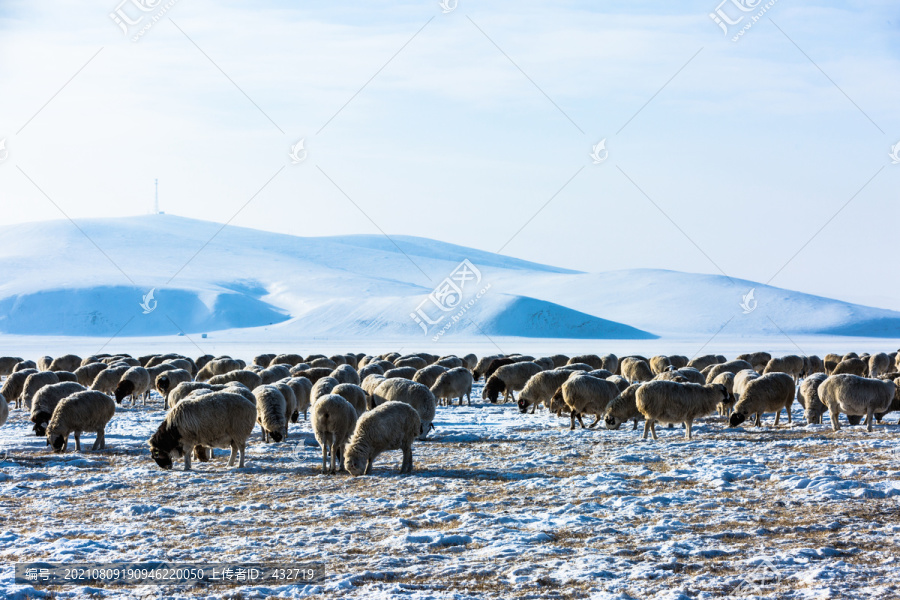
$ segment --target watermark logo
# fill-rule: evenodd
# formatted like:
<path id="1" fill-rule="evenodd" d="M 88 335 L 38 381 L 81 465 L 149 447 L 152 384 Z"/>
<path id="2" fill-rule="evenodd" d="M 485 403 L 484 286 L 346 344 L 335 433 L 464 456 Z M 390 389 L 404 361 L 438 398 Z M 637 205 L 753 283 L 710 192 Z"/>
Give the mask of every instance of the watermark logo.
<path id="1" fill-rule="evenodd" d="M 0 162 L 4 161 L 9 157 L 9 153 L 6 147 L 6 138 L 0 140 Z M 900 146 L 900 144 L 897 145 Z"/>
<path id="2" fill-rule="evenodd" d="M 744 314 L 749 314 L 757 308 L 758 304 L 757 300 L 754 297 L 755 292 L 755 288 L 752 288 L 748 293 L 742 296 L 742 301 L 740 304 Z"/>
<path id="3" fill-rule="evenodd" d="M 593 160 L 593 164 L 600 164 L 607 160 L 609 153 L 605 146 L 606 138 L 604 138 L 598 143 L 592 147 L 592 151 L 590 155 Z"/>
<path id="4" fill-rule="evenodd" d="M 732 35 L 731 41 L 736 42 L 756 23 L 761 19 L 766 12 L 775 5 L 778 0 L 770 0 L 763 5 L 763 0 L 722 0 L 709 16 L 712 21 L 721 28 L 725 36 Z M 739 30 L 735 32 L 732 28 L 736 26 L 740 26 Z"/>
<path id="5" fill-rule="evenodd" d="M 771 588 L 775 587 L 781 582 L 782 576 L 779 570 L 767 559 L 763 559 L 744 579 L 731 593 L 736 596 L 766 596 L 771 594 Z"/>
<path id="6" fill-rule="evenodd" d="M 292 146 L 289 155 L 291 159 L 292 164 L 298 164 L 306 159 L 308 155 L 307 151 L 304 148 L 304 142 L 305 138 L 301 138 L 296 144 Z"/>
<path id="7" fill-rule="evenodd" d="M 299 464 L 305 461 L 303 456 L 304 450 L 304 445 L 301 441 L 292 446 L 290 453 L 291 460 Z"/>
<path id="8" fill-rule="evenodd" d="M 449 13 L 456 9 L 458 5 L 458 0 L 441 0 L 438 5 L 441 7 L 443 14 Z"/>
<path id="9" fill-rule="evenodd" d="M 896 145 L 892 146 L 891 151 L 889 155 L 892 160 L 892 164 L 900 164 L 900 141 Z M 2 148 L 2 142 L 0 142 L 0 148 Z M 4 158 L 0 157 L 0 161 Z"/>
<path id="10" fill-rule="evenodd" d="M 152 288 L 147 294 L 142 297 L 142 301 L 140 304 L 141 308 L 143 308 L 143 314 L 148 314 L 152 312 L 157 308 L 158 302 L 154 298 L 155 288 Z"/>
<path id="11" fill-rule="evenodd" d="M 110 19 L 120 28 L 125 36 L 130 37 L 131 41 L 137 42 L 176 4 L 179 0 L 169 0 L 163 4 L 163 0 L 122 0 L 109 15 Z"/>
<path id="12" fill-rule="evenodd" d="M 490 284 L 482 288 L 472 297 L 471 291 L 482 282 L 482 273 L 466 258 L 456 267 L 450 275 L 442 280 L 434 289 L 416 308 L 410 315 L 413 320 L 423 331 L 426 337 L 429 333 L 429 327 L 440 324 L 445 318 L 450 317 L 448 321 L 432 340 L 436 341 L 474 305 L 491 286 Z M 470 299 L 463 305 L 463 301 L 468 288 Z M 447 314 L 456 311 L 452 316 Z"/>

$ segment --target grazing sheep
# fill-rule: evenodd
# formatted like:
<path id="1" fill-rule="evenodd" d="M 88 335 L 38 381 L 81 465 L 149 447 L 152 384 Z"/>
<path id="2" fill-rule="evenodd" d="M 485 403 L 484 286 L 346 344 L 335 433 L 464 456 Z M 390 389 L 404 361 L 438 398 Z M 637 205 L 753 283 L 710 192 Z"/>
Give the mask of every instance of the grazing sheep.
<path id="1" fill-rule="evenodd" d="M 82 358 L 73 354 L 69 354 L 54 358 L 48 368 L 51 371 L 74 371 L 81 366 Z"/>
<path id="2" fill-rule="evenodd" d="M 367 393 L 367 407 L 370 409 L 374 407 L 372 400 L 374 392 L 381 383 L 386 380 L 382 375 L 373 374 L 366 377 L 361 383 L 361 388 Z"/>
<path id="3" fill-rule="evenodd" d="M 274 354 L 263 354 L 253 357 L 252 364 L 265 368 L 269 367 L 273 360 L 277 356 Z"/>
<path id="4" fill-rule="evenodd" d="M 493 403 L 497 403 L 500 392 L 504 393 L 504 402 L 508 401 L 511 396 L 515 399 L 514 392 L 522 390 L 530 378 L 543 370 L 540 366 L 533 362 L 518 362 L 512 364 L 501 366 L 488 378 L 483 390 L 482 397 Z"/>
<path id="5" fill-rule="evenodd" d="M 422 425 L 417 411 L 406 403 L 391 401 L 383 404 L 365 413 L 358 421 L 354 432 L 345 449 L 345 467 L 351 475 L 358 476 L 371 473 L 373 463 L 375 458 L 384 451 L 400 449 L 404 453 L 400 473 L 413 473 L 412 443 L 422 429 Z"/>
<path id="6" fill-rule="evenodd" d="M 818 387 L 829 377 L 823 373 L 814 373 L 809 376 L 801 383 L 797 397 L 798 401 L 805 408 L 805 416 L 809 424 L 821 424 L 823 415 L 827 408 L 818 395 Z"/>
<path id="7" fill-rule="evenodd" d="M 99 372 L 92 383 L 90 389 L 104 393 L 108 395 L 113 395 L 122 377 L 131 367 L 126 365 L 120 366 L 111 366 Z"/>
<path id="8" fill-rule="evenodd" d="M 136 404 L 136 399 L 140 396 L 144 404 L 146 404 L 146 399 L 150 393 L 152 382 L 149 372 L 143 367 L 137 367 L 129 368 L 123 375 L 114 391 L 116 402 L 120 404 L 126 396 L 131 396 L 132 405 Z"/>
<path id="9" fill-rule="evenodd" d="M 2 426 L 7 422 L 9 414 L 9 405 L 5 397 L 0 393 L 0 426 Z"/>
<path id="10" fill-rule="evenodd" d="M 535 364 L 537 364 L 544 370 L 549 370 L 555 368 L 552 358 L 548 357 L 542 357 L 534 360 Z"/>
<path id="11" fill-rule="evenodd" d="M 417 371 L 416 367 L 408 366 L 398 367 L 385 371 L 384 377 L 388 379 L 395 378 L 401 378 L 411 380 Z"/>
<path id="12" fill-rule="evenodd" d="M 702 385 L 706 383 L 706 376 L 695 368 L 689 367 L 683 367 L 679 369 L 671 369 L 660 374 L 654 377 L 655 380 L 665 380 L 695 383 Z"/>
<path id="13" fill-rule="evenodd" d="M 868 360 L 868 376 L 872 378 L 876 378 L 883 374 L 888 372 L 891 368 L 892 362 L 887 353 L 878 353 L 877 354 L 871 355 Z"/>
<path id="14" fill-rule="evenodd" d="M 756 352 L 739 355 L 735 360 L 741 360 L 749 362 L 751 364 L 751 368 L 762 374 L 767 364 L 772 358 L 771 353 L 761 351 L 760 352 Z"/>
<path id="15" fill-rule="evenodd" d="M 15 365 L 13 369 L 13 373 L 25 370 L 33 369 L 37 372 L 37 366 L 35 362 L 31 360 L 24 360 Z"/>
<path id="16" fill-rule="evenodd" d="M 72 372 L 66 371 L 54 371 L 58 378 L 60 382 L 76 382 L 77 384 L 78 379 L 76 375 Z"/>
<path id="17" fill-rule="evenodd" d="M 886 380 L 889 379 L 895 383 L 896 391 L 894 398 L 888 408 L 883 412 L 877 412 L 874 414 L 876 421 L 880 423 L 886 415 L 890 412 L 900 411 L 900 373 L 897 376 L 889 378 L 882 377 Z M 898 420 L 898 424 L 900 424 L 900 420 Z"/>
<path id="18" fill-rule="evenodd" d="M 260 378 L 261 384 L 271 384 L 286 378 L 290 378 L 290 369 L 287 365 L 279 364 L 277 365 L 272 365 L 257 372 Z"/>
<path id="19" fill-rule="evenodd" d="M 590 428 L 595 427 L 600 421 L 610 402 L 620 394 L 618 388 L 611 382 L 585 374 L 579 373 L 566 380 L 561 387 L 563 401 L 570 411 L 570 430 L 574 430 L 576 418 L 583 429 L 585 426 L 581 417 L 585 414 L 592 414 L 596 417 Z"/>
<path id="20" fill-rule="evenodd" d="M 44 371 L 29 375 L 25 380 L 20 399 L 25 409 L 30 411 L 34 395 L 43 387 L 61 382 L 56 373 L 51 371 Z M 21 404 L 17 402 L 17 408 Z"/>
<path id="21" fill-rule="evenodd" d="M 164 398 L 164 407 L 169 408 L 168 397 L 168 393 L 180 384 L 192 381 L 191 374 L 187 371 L 183 369 L 173 369 L 162 373 L 157 376 L 154 383 L 157 391 Z"/>
<path id="22" fill-rule="evenodd" d="M 406 357 L 403 357 L 394 361 L 395 367 L 401 368 L 404 367 L 411 367 L 416 370 L 424 368 L 429 365 L 428 361 L 418 356 L 410 356 Z"/>
<path id="23" fill-rule="evenodd" d="M 321 397 L 332 393 L 332 390 L 341 383 L 336 379 L 329 376 L 320 379 L 313 384 L 310 397 L 313 404 Z"/>
<path id="24" fill-rule="evenodd" d="M 873 431 L 873 419 L 875 412 L 886 412 L 896 395 L 896 385 L 893 381 L 885 380 L 871 379 L 850 374 L 837 374 L 829 377 L 818 388 L 819 399 L 826 405 L 830 413 L 833 431 L 840 431 L 839 414 L 842 412 L 848 415 L 860 416 L 865 415 L 867 432 Z"/>
<path id="25" fill-rule="evenodd" d="M 439 376 L 443 373 L 447 372 L 450 368 L 437 364 L 433 364 L 417 371 L 412 380 L 416 382 L 421 383 L 427 387 L 431 388 Z"/>
<path id="26" fill-rule="evenodd" d="M 487 369 L 484 374 L 485 379 L 486 383 L 494 373 L 500 368 L 504 366 L 511 365 L 522 361 L 518 361 L 511 357 L 505 357 L 494 360 Z"/>
<path id="27" fill-rule="evenodd" d="M 334 474 L 344 467 L 344 448 L 355 429 L 358 417 L 356 410 L 346 399 L 339 395 L 333 394 L 328 394 L 319 399 L 313 407 L 311 422 L 314 434 L 322 449 L 322 474 L 330 473 Z M 330 472 L 327 467 L 327 457 L 330 451 L 331 458 Z"/>
<path id="28" fill-rule="evenodd" d="M 688 356 L 680 355 L 670 355 L 668 356 L 671 366 L 677 370 L 682 369 L 688 366 L 689 360 Z"/>
<path id="29" fill-rule="evenodd" d="M 581 363 L 590 365 L 594 369 L 599 369 L 603 368 L 603 361 L 601 357 L 595 354 L 587 354 L 571 357 L 567 362 L 567 364 L 572 364 Z"/>
<path id="30" fill-rule="evenodd" d="M 667 370 L 671 365 L 671 363 L 668 357 L 663 355 L 658 355 L 650 358 L 650 366 L 652 373 L 654 376 Z"/>
<path id="31" fill-rule="evenodd" d="M 735 360 L 733 361 L 712 365 L 706 375 L 706 383 L 711 383 L 719 374 L 727 372 L 730 373 L 735 374 L 742 370 L 749 369 L 753 369 L 753 365 L 749 362 L 744 360 Z"/>
<path id="32" fill-rule="evenodd" d="M 37 363 L 37 367 L 40 372 L 44 372 L 49 370 L 50 365 L 52 364 L 53 358 L 49 356 L 45 355 L 38 359 Z"/>
<path id="33" fill-rule="evenodd" d="M 867 361 L 857 358 L 852 358 L 852 357 L 843 360 L 837 364 L 831 373 L 832 375 L 845 374 L 850 374 L 865 378 L 868 370 L 868 365 Z"/>
<path id="34" fill-rule="evenodd" d="M 74 372 L 78 383 L 82 385 L 86 388 L 90 387 L 98 374 L 107 368 L 107 364 L 97 361 L 99 362 L 91 363 L 78 367 Z"/>
<path id="35" fill-rule="evenodd" d="M 227 466 L 234 466 L 235 458 L 240 455 L 239 468 L 243 468 L 247 441 L 255 425 L 257 410 L 254 404 L 239 394 L 222 391 L 208 393 L 187 398 L 173 407 L 150 439 L 151 456 L 160 467 L 167 470 L 172 468 L 174 459 L 184 456 L 184 470 L 191 470 L 191 452 L 199 447 L 220 448 L 231 448 L 231 455 Z M 202 462 L 206 454 L 198 452 Z"/>
<path id="36" fill-rule="evenodd" d="M 728 393 L 728 398 L 719 404 L 718 409 L 718 413 L 723 416 L 729 416 L 732 409 L 736 401 L 733 391 L 735 374 L 729 371 L 726 371 L 718 374 L 710 383 L 724 385 Z"/>
<path id="37" fill-rule="evenodd" d="M 609 371 L 614 374 L 621 374 L 619 371 L 619 358 L 614 354 L 611 353 L 601 356 L 601 368 L 605 369 Z"/>
<path id="38" fill-rule="evenodd" d="M 778 358 L 772 358 L 767 364 L 763 371 L 763 375 L 771 373 L 785 373 L 791 375 L 796 385 L 800 376 L 804 369 L 804 363 L 802 357 L 795 355 L 788 355 Z"/>
<path id="39" fill-rule="evenodd" d="M 499 355 L 491 355 L 480 358 L 473 370 L 473 377 L 476 382 L 482 377 L 493 361 L 504 357 L 498 354 Z"/>
<path id="40" fill-rule="evenodd" d="M 754 369 L 746 369 L 735 374 L 733 388 L 733 394 L 736 401 L 739 401 L 748 383 L 753 380 L 758 378 L 762 375 Z"/>
<path id="41" fill-rule="evenodd" d="M 621 375 L 627 379 L 630 383 L 642 382 L 646 382 L 653 379 L 653 373 L 649 365 L 646 361 L 631 357 L 625 357 L 620 362 L 620 367 Z"/>
<path id="42" fill-rule="evenodd" d="M 329 377 L 333 369 L 323 367 L 303 369 L 304 370 L 295 370 L 296 367 L 290 370 L 291 376 L 294 377 L 304 377 L 314 384 L 320 379 L 327 377 Z"/>
<path id="43" fill-rule="evenodd" d="M 297 413 L 297 400 L 292 388 L 286 381 L 282 380 L 271 384 L 281 392 L 285 400 L 285 423 L 283 433 L 284 439 L 286 440 L 289 433 L 289 424 L 293 419 L 294 414 Z"/>
<path id="44" fill-rule="evenodd" d="M 62 382 L 50 385 L 41 388 L 34 396 L 31 411 L 31 421 L 34 425 L 33 430 L 38 437 L 43 437 L 54 410 L 62 399 L 72 394 L 86 390 L 85 387 L 75 382 Z"/>
<path id="45" fill-rule="evenodd" d="M 22 361 L 22 358 L 18 357 L 0 357 L 0 376 L 8 376 L 12 374 L 14 369 L 16 365 Z"/>
<path id="46" fill-rule="evenodd" d="M 282 364 L 292 367 L 305 362 L 305 361 L 301 355 L 292 353 L 285 354 L 280 354 L 272 357 L 272 358 L 268 364 L 263 366 L 267 367 L 275 365 Z"/>
<path id="47" fill-rule="evenodd" d="M 564 370 L 572 372 L 573 371 L 590 372 L 594 370 L 590 365 L 583 363 L 575 363 L 573 364 L 568 364 L 558 368 L 558 370 Z"/>
<path id="48" fill-rule="evenodd" d="M 291 417 L 291 422 L 297 422 L 299 419 L 299 414 L 302 412 L 306 421 L 307 413 L 310 407 L 311 401 L 311 395 L 312 383 L 304 377 L 290 377 L 283 381 L 290 385 L 294 393 L 296 400 L 296 412 Z"/>
<path id="49" fill-rule="evenodd" d="M 568 356 L 561 354 L 555 354 L 548 357 L 553 360 L 554 368 L 558 368 L 563 366 L 567 364 L 570 358 Z"/>
<path id="50" fill-rule="evenodd" d="M 277 387 L 270 385 L 262 385 L 253 390 L 257 407 L 257 421 L 260 425 L 262 430 L 262 440 L 268 443 L 270 436 L 274 442 L 281 442 L 284 438 L 284 432 L 287 426 L 286 411 L 286 401 L 282 393 Z"/>
<path id="51" fill-rule="evenodd" d="M 361 416 L 367 409 L 367 394 L 360 386 L 349 383 L 341 383 L 332 390 L 332 394 L 340 396 L 349 402 L 356 412 L 357 416 Z"/>
<path id="52" fill-rule="evenodd" d="M 436 412 L 436 400 L 430 389 L 421 384 L 404 379 L 394 378 L 383 381 L 375 390 L 372 395 L 372 404 L 376 407 L 386 402 L 397 401 L 408 404 L 414 408 L 419 415 L 422 428 L 418 438 L 424 440 L 433 427 L 432 423 Z"/>
<path id="53" fill-rule="evenodd" d="M 230 372 L 243 369 L 246 365 L 241 361 L 229 358 L 222 358 L 209 361 L 204 367 L 200 368 L 196 376 L 196 380 L 201 382 L 206 381 L 217 375 L 223 375 Z"/>
<path id="54" fill-rule="evenodd" d="M 658 380 L 644 384 L 636 392 L 636 406 L 646 420 L 642 439 L 646 439 L 648 433 L 652 433 L 654 439 L 658 439 L 655 426 L 656 422 L 667 423 L 684 423 L 686 439 L 690 440 L 693 420 L 713 413 L 719 403 L 728 400 L 729 393 L 723 384 L 709 384 L 705 385 Z"/>
<path id="55" fill-rule="evenodd" d="M 637 390 L 644 384 L 639 383 L 635 384 L 631 384 L 607 405 L 604 417 L 605 429 L 616 430 L 624 423 L 633 418 L 633 430 L 637 429 L 638 423 L 643 417 L 637 407 L 636 400 Z"/>
<path id="56" fill-rule="evenodd" d="M 587 372 L 588 375 L 601 379 L 607 379 L 614 376 L 610 371 L 603 369 L 597 369 Z"/>
<path id="57" fill-rule="evenodd" d="M 369 364 L 371 365 L 366 365 L 360 368 L 358 372 L 358 376 L 361 383 L 368 376 L 372 374 L 380 375 L 384 375 L 384 370 L 380 365 Z M 427 367 L 424 371 L 432 367 Z"/>
<path id="58" fill-rule="evenodd" d="M 694 368 L 701 372 L 704 368 L 720 363 L 716 355 L 703 355 L 705 356 L 696 357 L 690 360 L 686 366 Z"/>
<path id="59" fill-rule="evenodd" d="M 183 382 L 170 389 L 166 399 L 166 403 L 167 409 L 170 409 L 179 403 L 197 390 L 213 390 L 213 386 L 205 382 L 199 382 L 193 381 L 191 382 Z"/>
<path id="60" fill-rule="evenodd" d="M 313 360 L 307 360 L 312 368 L 328 368 L 329 371 L 333 370 L 338 366 L 337 363 L 329 358 L 323 356 L 317 358 Z"/>
<path id="61" fill-rule="evenodd" d="M 447 399 L 447 405 L 451 407 L 453 398 L 458 398 L 460 407 L 462 404 L 463 395 L 467 397 L 468 404 L 471 405 L 471 393 L 474 380 L 470 372 L 465 368 L 460 366 L 451 369 L 440 375 L 430 389 L 439 403 L 442 399 Z"/>
<path id="62" fill-rule="evenodd" d="M 575 371 L 559 369 L 540 371 L 529 379 L 519 394 L 518 399 L 518 407 L 520 412 L 525 413 L 531 405 L 531 413 L 534 414 L 536 406 L 542 403 L 550 409 L 551 398 L 560 390 L 562 385 Z"/>
<path id="63" fill-rule="evenodd" d="M 432 364 L 444 367 L 449 370 L 453 368 L 464 367 L 466 366 L 462 359 L 454 355 L 440 357 L 440 358 Z"/>
<path id="64" fill-rule="evenodd" d="M 736 427 L 747 419 L 748 415 L 756 414 L 756 427 L 761 426 L 762 415 L 767 412 L 775 412 L 775 419 L 774 426 L 778 425 L 782 408 L 787 411 L 788 422 L 791 423 L 791 405 L 794 399 L 795 387 L 793 378 L 790 374 L 781 372 L 771 372 L 748 381 L 744 387 L 739 399 L 734 406 L 734 411 L 730 418 L 729 423 L 731 427 Z"/>
<path id="65" fill-rule="evenodd" d="M 627 389 L 631 384 L 625 378 L 620 375 L 612 375 L 606 378 L 606 380 L 614 384 L 618 389 L 620 393 Z"/>
<path id="66" fill-rule="evenodd" d="M 842 356 L 837 354 L 831 353 L 827 353 L 824 359 L 825 373 L 830 375 L 834 369 L 842 360 Z"/>
<path id="67" fill-rule="evenodd" d="M 335 369 L 334 369 L 330 375 L 341 383 L 346 383 L 353 384 L 358 386 L 361 380 L 355 369 L 348 364 L 340 365 Z"/>
<path id="68" fill-rule="evenodd" d="M 202 369 L 205 366 L 210 362 L 216 358 L 211 355 L 207 354 L 199 357 L 194 361 L 198 369 Z"/>
<path id="69" fill-rule="evenodd" d="M 5 380 L 0 390 L 0 394 L 9 402 L 14 403 L 17 408 L 21 406 L 21 396 L 26 380 L 30 375 L 38 373 L 37 369 L 27 369 L 14 372 Z"/>
<path id="70" fill-rule="evenodd" d="M 474 353 L 470 353 L 462 357 L 465 364 L 463 366 L 470 370 L 470 372 L 474 370 L 478 362 L 478 357 Z"/>
<path id="71" fill-rule="evenodd" d="M 208 379 L 207 382 L 213 385 L 223 385 L 232 382 L 237 382 L 242 384 L 252 391 L 262 385 L 262 378 L 257 373 L 244 369 L 237 369 L 224 374 L 216 375 Z"/>
<path id="72" fill-rule="evenodd" d="M 91 450 L 100 450 L 105 448 L 105 427 L 115 413 L 115 403 L 108 395 L 95 391 L 87 390 L 74 393 L 60 400 L 53 412 L 46 429 L 47 440 L 54 452 L 65 452 L 67 446 L 69 433 L 74 434 L 76 445 L 76 451 L 81 452 L 80 437 L 83 432 L 96 432 L 96 438 Z"/>

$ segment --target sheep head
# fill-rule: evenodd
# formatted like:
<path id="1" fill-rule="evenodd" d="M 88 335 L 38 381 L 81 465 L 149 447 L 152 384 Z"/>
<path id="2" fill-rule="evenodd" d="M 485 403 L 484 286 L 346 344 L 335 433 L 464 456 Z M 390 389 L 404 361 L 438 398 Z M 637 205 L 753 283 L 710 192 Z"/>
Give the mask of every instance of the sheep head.
<path id="1" fill-rule="evenodd" d="M 34 423 L 33 430 L 38 437 L 42 437 L 46 435 L 46 431 L 51 415 L 51 414 L 45 411 L 42 411 L 31 417 L 31 421 Z"/>
<path id="2" fill-rule="evenodd" d="M 55 453 L 59 453 L 64 451 L 66 445 L 67 437 L 57 433 L 48 434 L 48 443 L 52 448 Z"/>
<path id="3" fill-rule="evenodd" d="M 346 470 L 353 476 L 362 476 L 365 472 L 368 461 L 367 456 L 361 453 L 353 452 L 348 452 L 344 458 L 344 465 Z"/>
<path id="4" fill-rule="evenodd" d="M 156 433 L 150 438 L 149 442 L 151 450 L 150 454 L 154 461 L 162 468 L 166 470 L 172 469 L 173 465 L 173 457 L 181 454 L 181 437 L 180 433 L 176 427 L 171 427 L 165 420 L 160 425 Z"/>
<path id="5" fill-rule="evenodd" d="M 135 387 L 133 382 L 126 380 L 119 383 L 114 392 L 115 396 L 116 402 L 120 404 L 126 396 L 130 395 L 134 391 Z"/>
<path id="6" fill-rule="evenodd" d="M 491 376 L 488 380 L 483 390 L 482 397 L 483 399 L 487 399 L 492 403 L 496 403 L 500 392 L 505 391 L 505 383 L 497 377 Z"/>

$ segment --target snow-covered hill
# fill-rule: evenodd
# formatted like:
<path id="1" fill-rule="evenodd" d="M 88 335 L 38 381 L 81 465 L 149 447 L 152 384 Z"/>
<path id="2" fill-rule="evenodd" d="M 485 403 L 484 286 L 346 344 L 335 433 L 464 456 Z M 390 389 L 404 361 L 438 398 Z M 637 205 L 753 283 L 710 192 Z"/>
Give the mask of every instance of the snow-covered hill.
<path id="1" fill-rule="evenodd" d="M 303 237 L 284 235 L 165 215 L 128 218 L 38 222 L 0 228 L 0 333 L 27 335 L 104 336 L 147 336 L 264 327 L 304 337 L 351 338 L 369 336 L 425 341 L 450 336 L 516 336 L 532 338 L 643 339 L 723 332 L 732 335 L 818 334 L 900 337 L 900 314 L 721 276 L 650 270 L 613 271 L 589 274 L 548 266 L 432 240 L 406 236 L 357 235 L 334 237 Z M 752 288 L 753 300 L 739 306 Z"/>

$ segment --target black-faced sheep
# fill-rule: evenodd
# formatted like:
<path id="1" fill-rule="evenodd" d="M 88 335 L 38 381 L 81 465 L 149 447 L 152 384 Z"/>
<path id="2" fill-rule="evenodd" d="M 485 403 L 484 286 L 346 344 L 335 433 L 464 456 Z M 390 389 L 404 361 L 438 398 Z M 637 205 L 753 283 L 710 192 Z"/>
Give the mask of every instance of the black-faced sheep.
<path id="1" fill-rule="evenodd" d="M 37 369 L 26 369 L 12 373 L 5 381 L 0 389 L 0 392 L 9 403 L 13 403 L 17 408 L 21 406 L 21 395 L 26 381 L 29 376 L 33 374 L 38 373 Z"/>
<path id="2" fill-rule="evenodd" d="M 313 406 L 311 420 L 313 432 L 322 449 L 322 474 L 328 473 L 327 464 L 327 456 L 330 451 L 331 459 L 331 466 L 330 473 L 334 474 L 344 466 L 344 447 L 355 430 L 358 418 L 356 410 L 346 399 L 339 395 L 329 394 L 320 398 Z M 336 469 L 336 460 L 339 465 Z"/>
<path id="3" fill-rule="evenodd" d="M 648 433 L 652 433 L 654 439 L 658 439 L 655 427 L 655 423 L 683 423 L 685 427 L 685 437 L 690 441 L 693 420 L 713 413 L 719 403 L 727 400 L 729 393 L 723 384 L 708 384 L 704 385 L 666 381 L 652 381 L 641 386 L 636 393 L 636 406 L 646 420 L 642 439 L 647 439 Z"/>
<path id="4" fill-rule="evenodd" d="M 455 367 L 440 375 L 430 389 L 439 403 L 445 398 L 448 406 L 452 405 L 453 398 L 459 398 L 459 405 L 462 405 L 463 396 L 467 396 L 468 404 L 471 405 L 471 395 L 473 383 L 473 378 L 470 372 L 465 367 Z"/>
<path id="5" fill-rule="evenodd" d="M 504 355 L 493 355 L 485 356 L 479 359 L 473 371 L 473 377 L 476 382 L 480 380 L 490 366 L 493 361 L 499 359 L 504 358 Z"/>
<path id="6" fill-rule="evenodd" d="M 413 469 L 412 444 L 423 428 L 417 411 L 409 405 L 401 402 L 387 402 L 372 410 L 368 411 L 358 420 L 355 431 L 346 447 L 345 458 L 345 467 L 351 475 L 358 476 L 371 473 L 372 465 L 375 458 L 384 451 L 400 449 L 404 453 L 400 473 L 412 473 Z"/>
<path id="7" fill-rule="evenodd" d="M 60 400 L 54 410 L 46 429 L 48 443 L 55 452 L 64 452 L 67 447 L 69 433 L 73 434 L 76 442 L 76 451 L 81 452 L 80 439 L 81 434 L 85 432 L 96 432 L 96 438 L 91 450 L 100 450 L 105 448 L 105 427 L 115 413 L 115 402 L 108 396 L 100 392 L 87 390 L 75 393 Z"/>
<path id="8" fill-rule="evenodd" d="M 192 378 L 190 373 L 183 369 L 173 369 L 162 373 L 157 376 L 155 380 L 155 387 L 158 392 L 164 399 L 164 407 L 169 408 L 168 397 L 168 393 L 181 383 L 191 382 Z"/>
<path id="9" fill-rule="evenodd" d="M 636 401 L 637 397 L 637 390 L 644 384 L 639 383 L 631 385 L 623 391 L 607 405 L 604 417 L 605 429 L 616 430 L 624 423 L 633 418 L 633 430 L 637 429 L 638 423 L 643 417 L 637 407 Z"/>
<path id="10" fill-rule="evenodd" d="M 625 357 L 620 362 L 620 367 L 621 375 L 627 379 L 630 383 L 642 382 L 646 382 L 653 379 L 653 374 L 649 365 L 646 361 L 633 357 Z"/>
<path id="11" fill-rule="evenodd" d="M 49 371 L 44 371 L 29 375 L 25 380 L 21 395 L 21 401 L 25 409 L 30 411 L 34 395 L 43 387 L 61 382 L 55 372 Z"/>
<path id="12" fill-rule="evenodd" d="M 543 403 L 549 410 L 552 397 L 559 391 L 563 383 L 572 375 L 573 371 L 558 369 L 540 371 L 530 378 L 518 396 L 518 407 L 521 413 L 525 413 L 530 405 L 532 415 L 537 405 Z"/>
<path id="13" fill-rule="evenodd" d="M 85 387 L 75 382 L 61 382 L 41 388 L 34 396 L 31 409 L 31 421 L 34 425 L 33 430 L 38 437 L 46 436 L 46 429 L 57 405 L 64 398 L 77 392 L 86 391 Z"/>
<path id="14" fill-rule="evenodd" d="M 146 399 L 150 392 L 151 388 L 153 382 L 147 369 L 138 366 L 128 369 L 122 376 L 114 391 L 115 398 L 117 403 L 121 403 L 126 396 L 131 396 L 132 406 L 136 403 L 136 398 L 141 397 L 144 404 L 146 404 Z"/>
<path id="15" fill-rule="evenodd" d="M 815 373 L 810 375 L 801 383 L 797 396 L 799 403 L 804 407 L 806 420 L 811 424 L 821 424 L 822 420 L 822 415 L 826 412 L 827 408 L 821 401 L 818 395 L 818 387 L 829 377 L 824 373 Z"/>
<path id="16" fill-rule="evenodd" d="M 579 374 L 569 378 L 562 384 L 561 389 L 563 400 L 570 412 L 570 430 L 574 430 L 576 418 L 583 429 L 585 426 L 581 416 L 587 414 L 594 414 L 595 420 L 589 427 L 594 428 L 603 417 L 607 407 L 612 400 L 620 394 L 618 388 L 611 382 L 584 374 Z"/>
<path id="17" fill-rule="evenodd" d="M 896 385 L 892 380 L 870 379 L 849 374 L 839 374 L 831 376 L 819 385 L 818 392 L 819 398 L 827 407 L 830 413 L 833 431 L 840 431 L 839 416 L 841 412 L 849 415 L 861 416 L 865 414 L 867 431 L 871 432 L 873 428 L 873 417 L 876 412 L 884 412 L 889 408 L 896 395 Z"/>
<path id="18" fill-rule="evenodd" d="M 416 382 L 421 383 L 427 387 L 431 388 L 439 376 L 443 373 L 447 372 L 450 368 L 437 364 L 433 364 L 417 371 L 412 380 Z"/>
<path id="19" fill-rule="evenodd" d="M 227 466 L 234 466 L 235 458 L 240 455 L 239 467 L 244 468 L 246 444 L 255 425 L 257 414 L 256 406 L 241 395 L 222 391 L 209 393 L 185 399 L 172 408 L 149 441 L 152 459 L 163 469 L 171 469 L 175 458 L 184 456 L 184 470 L 191 470 L 191 452 L 197 447 L 230 448 L 232 452 Z"/>
<path id="20" fill-rule="evenodd" d="M 729 420 L 730 427 L 736 427 L 745 421 L 749 415 L 756 414 L 756 427 L 761 426 L 762 417 L 765 412 L 775 412 L 775 427 L 779 422 L 781 410 L 786 409 L 788 422 L 791 423 L 791 405 L 794 399 L 795 389 L 794 379 L 790 374 L 782 372 L 771 372 L 748 381 L 734 407 L 734 411 Z"/>
<path id="21" fill-rule="evenodd" d="M 263 441 L 268 443 L 270 436 L 274 442 L 281 442 L 284 438 L 284 432 L 287 426 L 287 421 L 285 417 L 286 407 L 286 400 L 278 388 L 270 385 L 262 385 L 252 391 L 256 399 L 257 413 L 257 420 L 261 427 Z"/>
<path id="22" fill-rule="evenodd" d="M 521 391 L 531 377 L 542 371 L 541 367 L 533 362 L 519 362 L 499 367 L 488 379 L 483 389 L 482 397 L 493 403 L 497 403 L 500 392 L 504 394 L 504 403 L 512 397 L 514 400 L 514 392 Z"/>

